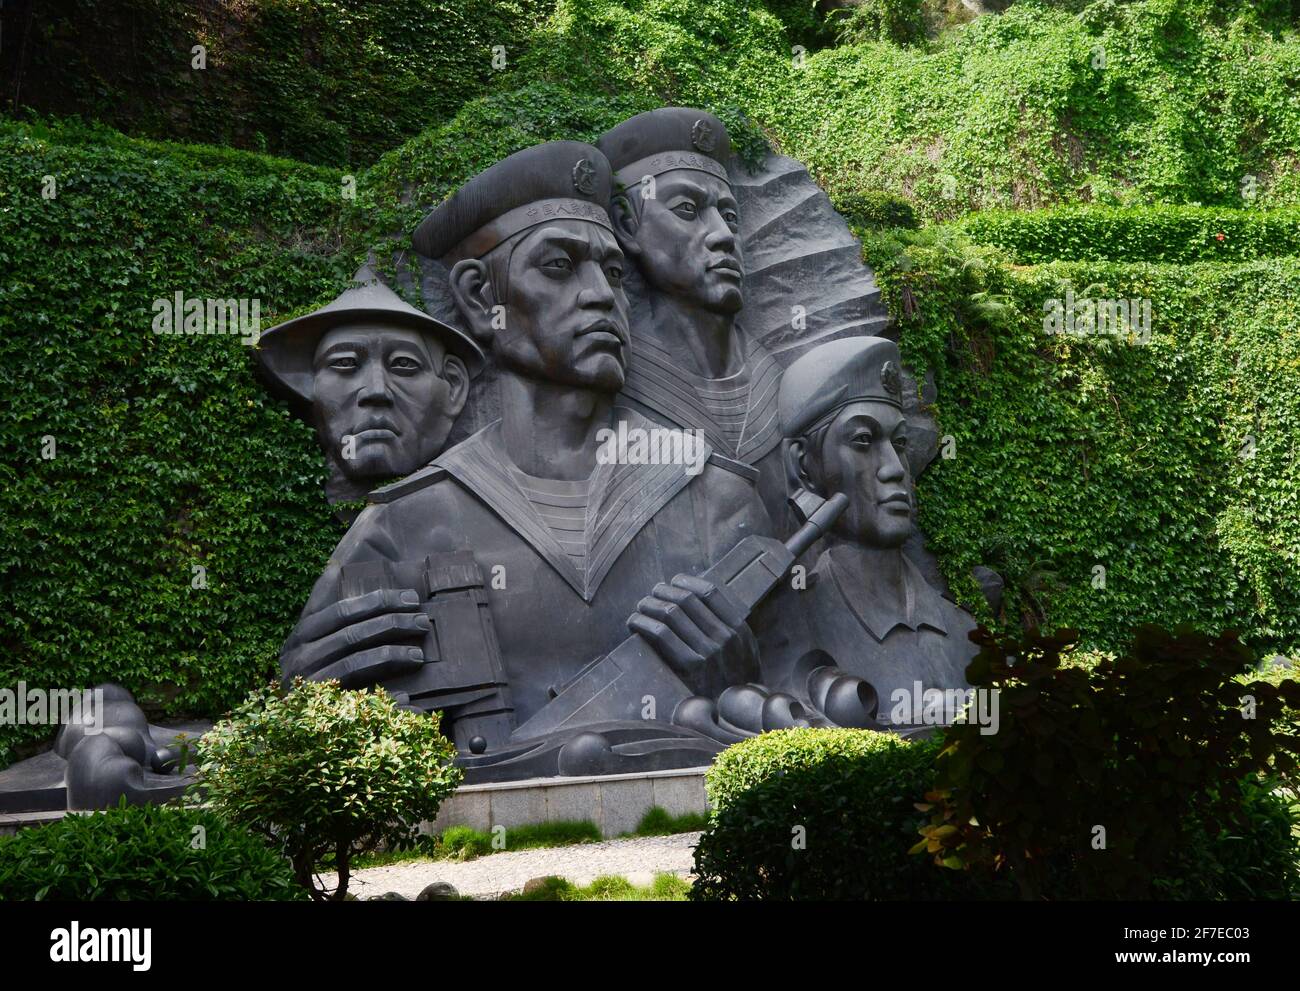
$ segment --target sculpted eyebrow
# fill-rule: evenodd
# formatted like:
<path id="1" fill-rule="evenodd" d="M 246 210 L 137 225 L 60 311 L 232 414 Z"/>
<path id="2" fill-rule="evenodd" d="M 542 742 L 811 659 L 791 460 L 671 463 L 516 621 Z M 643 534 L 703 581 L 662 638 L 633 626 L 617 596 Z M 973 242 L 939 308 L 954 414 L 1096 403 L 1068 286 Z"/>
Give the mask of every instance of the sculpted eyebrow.
<path id="1" fill-rule="evenodd" d="M 688 195 L 696 199 L 703 198 L 707 199 L 708 191 L 702 186 L 688 179 L 683 178 L 674 180 L 669 186 L 666 193 L 661 191 L 660 198 L 664 199 L 679 195 Z"/>
<path id="2" fill-rule="evenodd" d="M 367 353 L 367 347 L 363 342 L 344 341 L 340 341 L 330 344 L 321 354 L 317 360 L 323 360 L 342 351 L 357 352 L 362 355 Z"/>
<path id="3" fill-rule="evenodd" d="M 549 247 L 560 246 L 573 255 L 585 256 L 589 252 L 590 246 L 587 239 L 559 231 L 547 234 L 540 239 L 533 253 L 535 255 Z"/>
<path id="4" fill-rule="evenodd" d="M 864 413 L 858 413 L 848 418 L 845 422 L 845 428 L 850 429 L 864 425 L 869 427 L 874 431 L 884 433 L 883 429 L 881 425 L 875 418 L 868 414 Z"/>
<path id="5" fill-rule="evenodd" d="M 423 337 L 417 341 L 399 340 L 389 341 L 386 350 L 386 357 L 390 358 L 404 354 L 418 358 L 430 365 L 434 364 L 434 359 L 430 345 Z"/>

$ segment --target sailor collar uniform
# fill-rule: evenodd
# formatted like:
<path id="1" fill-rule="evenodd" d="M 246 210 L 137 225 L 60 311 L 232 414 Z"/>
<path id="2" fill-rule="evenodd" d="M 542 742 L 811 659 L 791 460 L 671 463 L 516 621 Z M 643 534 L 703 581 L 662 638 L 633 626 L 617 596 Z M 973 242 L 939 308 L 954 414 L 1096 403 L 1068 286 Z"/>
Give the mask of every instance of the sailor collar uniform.
<path id="1" fill-rule="evenodd" d="M 645 524 L 693 479 L 684 463 L 653 464 L 599 463 L 587 483 L 585 499 L 573 492 L 568 499 L 547 498 L 509 459 L 500 436 L 500 421 L 495 422 L 434 460 L 433 465 L 444 470 L 485 503 L 526 542 L 586 601 L 591 602 L 611 567 Z M 567 527 L 573 547 L 565 548 L 556 536 L 556 502 L 583 509 L 581 525 Z M 651 429 L 653 424 L 635 411 L 623 410 L 629 429 Z M 551 483 L 552 494 L 560 495 Z"/>
<path id="2" fill-rule="evenodd" d="M 700 429 L 711 447 L 728 457 L 752 465 L 779 446 L 781 438 L 777 401 L 781 370 L 772 354 L 756 339 L 749 337 L 738 324 L 733 329 L 733 351 L 743 356 L 740 369 L 732 375 L 715 380 L 684 369 L 667 345 L 650 333 L 633 332 L 631 354 L 622 400 L 682 429 Z"/>

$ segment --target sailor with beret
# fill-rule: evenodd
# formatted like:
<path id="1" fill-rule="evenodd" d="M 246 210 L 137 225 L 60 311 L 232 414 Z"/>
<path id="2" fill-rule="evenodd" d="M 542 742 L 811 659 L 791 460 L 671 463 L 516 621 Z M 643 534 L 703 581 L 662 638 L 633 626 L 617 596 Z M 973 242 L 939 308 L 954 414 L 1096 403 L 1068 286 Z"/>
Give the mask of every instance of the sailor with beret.
<path id="1" fill-rule="evenodd" d="M 896 343 L 877 337 L 849 337 L 813 348 L 786 369 L 778 395 L 784 459 L 795 505 L 815 505 L 833 493 L 844 492 L 850 501 L 803 582 L 791 583 L 765 605 L 754 622 L 762 650 L 764 682 L 807 698 L 836 719 L 824 697 L 829 682 L 825 671 L 810 679 L 812 671 L 830 665 L 871 685 L 877 721 L 895 727 L 913 725 L 926 700 L 914 697 L 933 690 L 966 689 L 965 669 L 978 650 L 966 635 L 977 627 L 972 617 L 929 585 L 901 548 L 913 530 L 914 490 L 906 452 L 906 424 L 901 404 L 901 359 Z"/>
<path id="2" fill-rule="evenodd" d="M 472 179 L 428 215 L 414 235 L 416 249 L 448 265 L 451 291 L 465 325 L 490 353 L 499 373 L 501 418 L 437 457 L 428 468 L 378 493 L 342 541 L 313 592 L 303 617 L 338 608 L 349 567 L 382 561 L 399 590 L 415 590 L 425 559 L 469 551 L 484 577 L 484 592 L 510 689 L 516 726 L 528 720 L 582 669 L 635 632 L 646 637 L 689 691 L 713 697 L 725 686 L 757 676 L 752 633 L 728 608 L 726 591 L 694 579 L 745 536 L 772 526 L 750 477 L 702 443 L 614 404 L 625 378 L 629 350 L 628 307 L 621 283 L 624 259 L 608 218 L 610 165 L 596 147 L 574 142 L 551 142 L 516 153 Z M 644 687 L 633 672 L 624 685 L 627 727 L 609 739 L 612 749 L 650 730 L 677 740 L 656 750 L 657 767 L 697 765 L 718 747 L 693 733 L 666 728 L 671 712 L 647 713 Z M 633 457 L 612 447 L 609 439 L 655 429 L 672 436 L 687 456 L 668 460 Z M 299 660 L 305 674 L 339 665 L 337 641 Z M 370 670 L 385 675 L 418 669 L 421 660 Z M 477 742 L 490 753 L 510 743 L 499 738 Z"/>
<path id="3" fill-rule="evenodd" d="M 274 391 L 289 401 L 292 411 L 314 426 L 331 470 L 325 491 L 332 504 L 361 499 L 378 484 L 405 476 L 429 463 L 442 449 L 453 424 L 466 402 L 471 380 L 484 367 L 484 354 L 468 334 L 409 305 L 380 281 L 368 265 L 354 275 L 351 287 L 320 309 L 271 327 L 261 335 L 257 355 L 262 372 Z"/>
<path id="4" fill-rule="evenodd" d="M 772 355 L 737 322 L 743 303 L 744 260 L 739 237 L 739 212 L 725 165 L 732 155 L 727 127 L 714 115 L 692 108 L 667 107 L 637 115 L 608 131 L 596 141 L 615 171 L 611 216 L 619 242 L 645 282 L 644 306 L 634 307 L 631 357 L 622 400 L 652 417 L 685 428 L 701 429 L 716 451 L 757 469 L 760 489 L 774 522 L 781 527 L 786 520 L 784 481 L 780 466 L 776 400 L 780 369 Z"/>

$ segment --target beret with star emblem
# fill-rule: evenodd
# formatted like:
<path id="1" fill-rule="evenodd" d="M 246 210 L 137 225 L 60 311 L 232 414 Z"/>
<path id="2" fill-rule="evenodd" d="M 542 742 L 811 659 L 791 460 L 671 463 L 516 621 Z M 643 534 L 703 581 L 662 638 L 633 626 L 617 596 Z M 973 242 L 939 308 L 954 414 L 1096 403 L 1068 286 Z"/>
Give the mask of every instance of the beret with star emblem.
<path id="1" fill-rule="evenodd" d="M 901 357 L 896 343 L 883 337 L 857 336 L 839 339 L 813 348 L 790 365 L 783 374 L 778 397 L 779 414 L 783 436 L 791 439 L 799 437 L 850 403 L 861 401 L 885 402 L 902 409 Z"/>
<path id="2" fill-rule="evenodd" d="M 611 185 L 611 168 L 604 154 L 590 144 L 568 141 L 555 141 L 528 147 L 504 159 L 468 181 L 427 215 L 413 234 L 414 248 L 422 255 L 442 261 L 449 266 L 465 258 L 480 258 L 498 245 L 517 234 L 539 224 L 556 219 L 578 219 L 611 228 L 607 209 Z"/>
<path id="3" fill-rule="evenodd" d="M 597 146 L 609 160 L 618 184 L 627 188 L 642 182 L 645 176 L 656 176 L 675 169 L 690 169 L 707 172 L 729 182 L 725 166 L 731 156 L 730 139 L 725 125 L 713 114 L 693 108 L 667 107 L 639 114 L 609 130 L 597 140 Z"/>

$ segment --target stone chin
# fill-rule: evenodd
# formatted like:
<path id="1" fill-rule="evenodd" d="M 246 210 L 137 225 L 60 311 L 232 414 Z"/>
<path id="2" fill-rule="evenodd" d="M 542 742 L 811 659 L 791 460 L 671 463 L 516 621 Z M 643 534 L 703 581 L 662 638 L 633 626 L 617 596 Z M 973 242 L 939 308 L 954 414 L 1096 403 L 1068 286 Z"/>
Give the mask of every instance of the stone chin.
<path id="1" fill-rule="evenodd" d="M 726 316 L 736 315 L 743 307 L 742 276 L 720 273 L 713 270 L 704 270 L 696 284 L 676 294 L 686 302 L 705 311 Z"/>
<path id="2" fill-rule="evenodd" d="M 443 448 L 452 424 L 452 418 L 441 416 L 436 423 L 407 424 L 402 428 L 408 436 L 412 432 L 420 433 L 414 443 L 404 442 L 401 438 L 377 439 L 363 439 L 357 442 L 351 458 L 345 459 L 342 455 L 345 440 L 352 432 L 343 433 L 318 427 L 317 435 L 322 448 L 326 451 L 332 468 L 353 482 L 366 482 L 405 476 L 428 464 Z"/>
<path id="3" fill-rule="evenodd" d="M 722 315 L 731 316 L 740 312 L 743 307 L 743 295 L 739 285 L 731 283 L 712 287 L 707 297 L 703 300 L 701 305 L 707 310 Z"/>
<path id="4" fill-rule="evenodd" d="M 851 505 L 834 527 L 836 533 L 850 542 L 883 549 L 898 549 L 905 544 L 913 532 L 914 524 L 910 512 L 906 515 L 895 513 L 882 506 L 867 507 L 865 515 L 858 506 Z"/>
<path id="5" fill-rule="evenodd" d="M 611 354 L 604 354 L 597 356 L 585 356 L 572 364 L 562 368 L 550 367 L 545 364 L 527 361 L 513 360 L 508 355 L 497 353 L 498 366 L 525 379 L 567 386 L 577 390 L 614 394 L 622 389 L 626 375 L 626 364 L 622 359 Z"/>
<path id="6" fill-rule="evenodd" d="M 390 477 L 409 474 L 426 462 L 420 462 L 418 456 L 406 460 L 416 463 L 406 465 L 398 452 L 386 449 L 376 449 L 370 444 L 358 450 L 356 457 L 349 459 L 342 459 L 340 451 L 336 452 L 334 459 L 346 476 L 355 481 Z"/>

